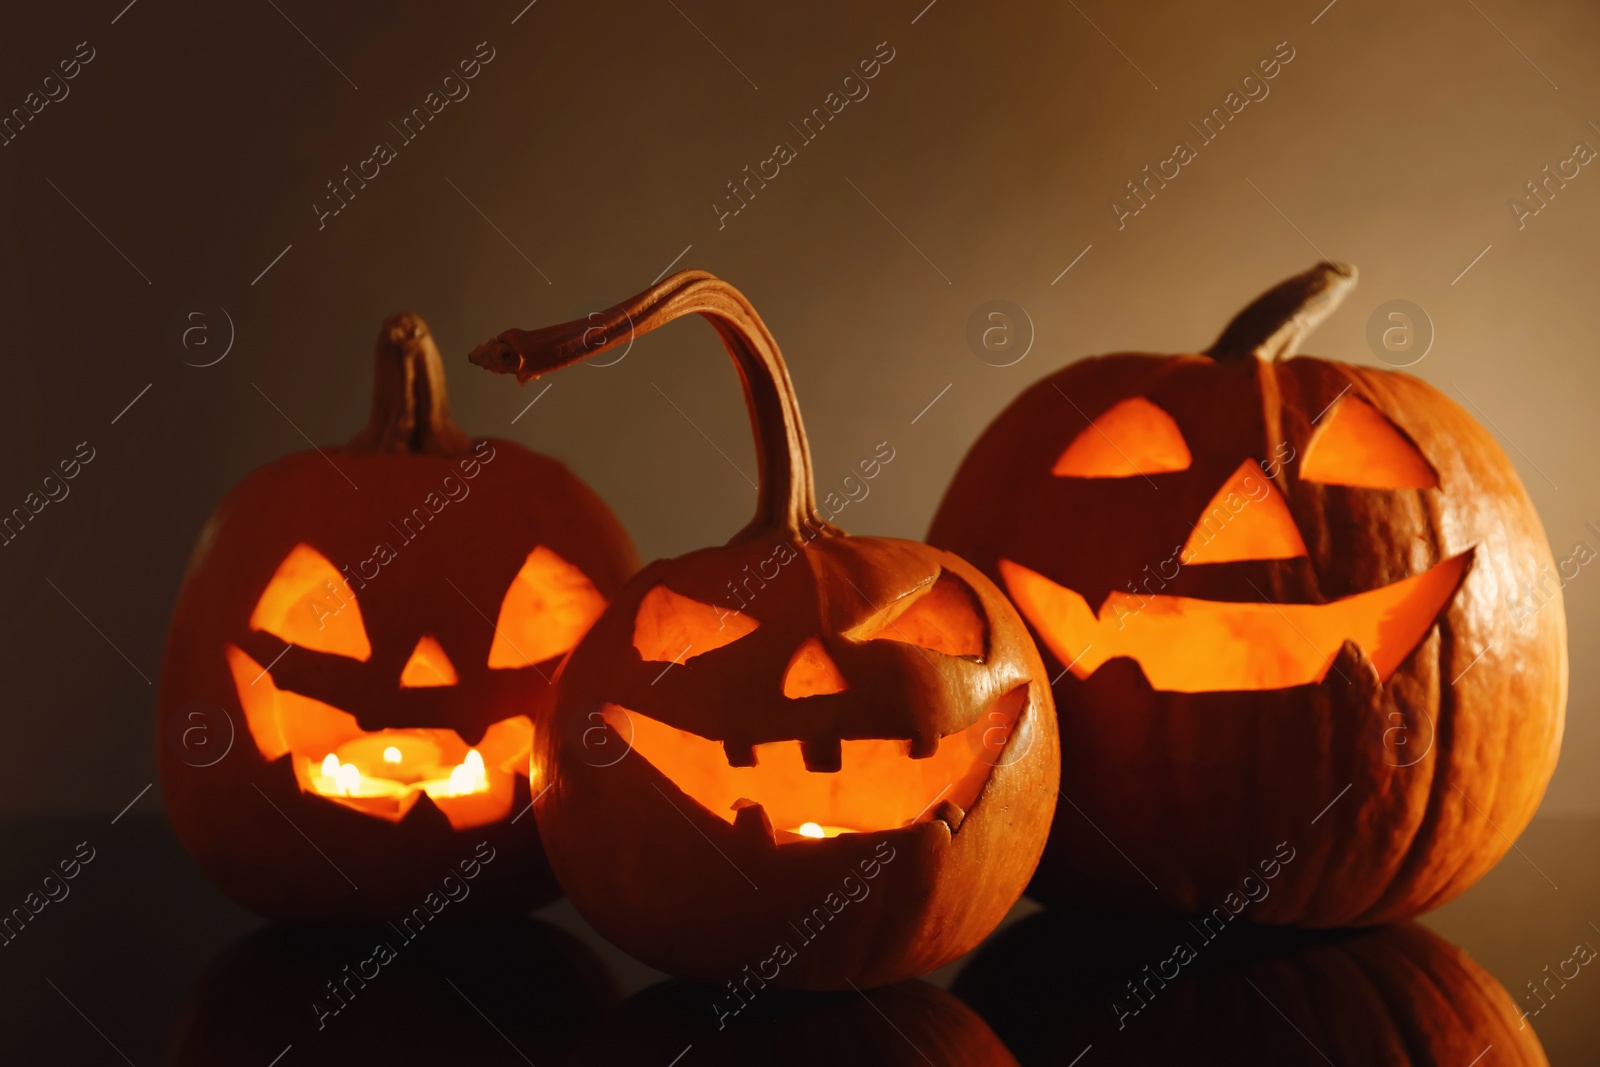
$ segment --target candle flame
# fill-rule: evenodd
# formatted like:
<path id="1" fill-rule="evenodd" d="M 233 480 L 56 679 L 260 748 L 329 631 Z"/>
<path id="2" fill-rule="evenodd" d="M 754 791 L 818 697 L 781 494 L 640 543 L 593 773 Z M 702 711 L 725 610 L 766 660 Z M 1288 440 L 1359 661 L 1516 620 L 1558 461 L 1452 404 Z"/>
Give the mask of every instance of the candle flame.
<path id="1" fill-rule="evenodd" d="M 339 766 L 335 778 L 336 786 L 341 794 L 352 795 L 359 791 L 361 784 L 361 775 L 359 770 L 354 764 L 346 763 Z"/>
<path id="2" fill-rule="evenodd" d="M 382 754 L 383 759 L 386 763 L 397 764 L 402 761 L 402 753 L 396 746 L 390 746 L 385 748 Z"/>
<path id="3" fill-rule="evenodd" d="M 797 832 L 802 836 L 809 838 L 820 839 L 825 838 L 825 832 L 820 824 L 813 822 L 806 822 L 799 827 Z"/>
<path id="4" fill-rule="evenodd" d="M 324 778 L 334 779 L 337 776 L 340 764 L 336 755 L 330 752 L 321 763 L 321 772 Z"/>

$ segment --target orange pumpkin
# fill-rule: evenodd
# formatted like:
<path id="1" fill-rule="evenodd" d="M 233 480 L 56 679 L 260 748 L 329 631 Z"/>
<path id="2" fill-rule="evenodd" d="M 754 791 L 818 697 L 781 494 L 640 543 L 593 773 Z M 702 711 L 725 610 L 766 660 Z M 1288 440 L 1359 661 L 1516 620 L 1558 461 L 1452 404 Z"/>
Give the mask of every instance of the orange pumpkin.
<path id="1" fill-rule="evenodd" d="M 439 354 L 421 318 L 399 314 L 386 321 L 378 339 L 371 425 L 347 446 L 291 455 L 254 472 L 232 491 L 207 523 L 186 574 L 169 631 L 159 694 L 161 775 L 169 814 L 180 837 L 223 889 L 246 906 L 277 919 L 390 919 L 410 914 L 461 863 L 493 853 L 468 899 L 444 911 L 450 917 L 532 906 L 557 895 L 530 818 L 513 826 L 532 798 L 528 777 L 533 723 L 552 700 L 554 668 L 637 566 L 631 543 L 605 505 L 561 465 L 507 440 L 469 440 L 449 419 Z"/>
<path id="2" fill-rule="evenodd" d="M 1190 914 L 1223 897 L 1251 865 L 1286 840 L 1302 851 L 1299 881 L 1251 911 L 1259 921 L 1317 926 L 1375 923 L 1414 915 L 1457 895 L 1493 865 L 1532 816 L 1556 762 L 1566 695 L 1565 623 L 1558 598 L 1532 619 L 1513 620 L 1510 599 L 1552 563 L 1540 522 L 1508 459 L 1485 430 L 1436 389 L 1408 375 L 1291 354 L 1355 283 L 1354 268 L 1325 263 L 1269 291 L 1238 316 L 1204 355 L 1115 354 L 1073 363 L 1031 387 L 992 423 L 964 460 L 932 524 L 929 541 L 963 555 L 1002 584 L 1035 632 L 1057 686 L 1065 796 L 1032 892 L 1041 899 Z"/>
<path id="3" fill-rule="evenodd" d="M 1465 953 L 1414 922 L 1355 932 L 1314 932 L 1240 926 L 1211 942 L 1189 922 L 1118 922 L 1102 916 L 1050 910 L 1009 927 L 972 956 L 954 983 L 953 991 L 980 1013 L 1024 1065 L 1068 1065 L 1090 1045 L 1094 1064 L 1180 1063 L 1224 1067 L 1246 1064 L 1388 1067 L 1475 1063 L 1541 1067 L 1548 1062 L 1532 1026 L 1524 1025 L 1509 993 Z"/>
<path id="4" fill-rule="evenodd" d="M 525 380 L 588 357 L 691 312 L 711 320 L 738 367 L 754 427 L 761 478 L 756 518 L 727 544 L 649 565 L 619 594 L 563 668 L 553 719 L 536 737 L 534 771 L 547 785 L 535 809 L 551 863 L 574 906 L 607 938 L 651 965 L 677 975 L 807 988 L 882 985 L 931 970 L 969 950 L 1006 914 L 1034 870 L 1055 801 L 1058 755 L 1046 675 L 1021 621 L 993 584 L 959 558 L 915 542 L 849 536 L 817 518 L 808 447 L 786 367 L 766 327 L 738 291 L 707 274 L 689 270 L 597 316 L 533 332 L 511 330 L 473 353 L 475 363 Z"/>

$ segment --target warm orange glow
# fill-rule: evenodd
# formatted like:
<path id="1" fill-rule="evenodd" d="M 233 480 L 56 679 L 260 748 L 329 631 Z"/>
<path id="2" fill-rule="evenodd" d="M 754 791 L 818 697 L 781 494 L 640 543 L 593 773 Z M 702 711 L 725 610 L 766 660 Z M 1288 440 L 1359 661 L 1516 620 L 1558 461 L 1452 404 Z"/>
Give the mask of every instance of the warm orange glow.
<path id="1" fill-rule="evenodd" d="M 454 667 L 435 638 L 430 635 L 421 637 L 402 670 L 399 683 L 403 687 L 431 687 L 456 685 L 458 680 Z"/>
<path id="2" fill-rule="evenodd" d="M 272 634 L 283 641 L 311 650 L 336 654 L 366 661 L 372 652 L 353 592 L 341 573 L 321 554 L 304 543 L 297 545 L 281 563 L 259 599 L 249 621 L 250 628 Z"/>
<path id="3" fill-rule="evenodd" d="M 839 772 L 807 771 L 797 740 L 755 745 L 756 765 L 748 767 L 729 766 L 723 744 L 610 703 L 602 707 L 603 718 L 631 747 L 630 755 L 641 756 L 696 802 L 731 824 L 742 801 L 761 804 L 775 828 L 792 828 L 778 835 L 779 844 L 802 839 L 804 825 L 814 823 L 825 836 L 896 828 L 927 816 L 938 800 L 950 799 L 964 811 L 973 807 L 1027 701 L 1026 685 L 1003 696 L 969 728 L 941 738 L 934 756 L 911 760 L 906 740 L 842 740 Z"/>
<path id="4" fill-rule="evenodd" d="M 837 666 L 827 654 L 819 640 L 813 636 L 801 644 L 788 665 L 783 680 L 783 696 L 793 699 L 814 695 L 831 694 L 845 691 L 848 687 Z"/>
<path id="5" fill-rule="evenodd" d="M 848 827 L 834 826 L 826 826 L 813 822 L 808 822 L 786 832 L 796 834 L 803 838 L 818 840 L 833 838 L 841 835 L 860 831 Z"/>
<path id="6" fill-rule="evenodd" d="M 1288 508 L 1255 459 L 1246 459 L 1215 495 L 1197 521 L 1180 557 L 1181 564 L 1218 563 L 1245 560 L 1287 559 L 1306 556 L 1306 548 Z"/>
<path id="7" fill-rule="evenodd" d="M 250 656 L 232 645 L 224 649 L 251 735 L 264 759 L 271 761 L 290 753 L 300 790 L 389 821 L 399 821 L 425 792 L 457 830 L 497 821 L 510 813 L 515 778 L 527 774 L 534 726 L 526 715 L 492 723 L 477 746 L 472 749 L 451 729 L 393 729 L 367 732 L 360 729 L 354 716 L 329 705 L 275 686 L 271 677 Z"/>
<path id="8" fill-rule="evenodd" d="M 1323 605 L 1217 602 L 1170 596 L 1145 597 L 1113 591 L 1095 616 L 1081 595 L 1007 559 L 999 561 L 1000 574 L 1012 599 L 1059 661 L 1070 666 L 1076 678 L 1087 678 L 1105 662 L 1120 655 L 1137 660 L 1153 689 L 1182 692 L 1269 690 L 1320 682 L 1346 638 L 1363 647 L 1385 682 L 1425 634 L 1462 580 L 1471 554 L 1463 553 L 1409 578 Z"/>
<path id="9" fill-rule="evenodd" d="M 682 663 L 696 656 L 724 646 L 746 636 L 758 627 L 757 621 L 733 609 L 712 606 L 675 593 L 663 585 L 656 585 L 642 597 L 636 617 L 633 642 L 643 660 Z"/>
<path id="10" fill-rule="evenodd" d="M 1438 488 L 1437 473 L 1413 444 L 1386 418 L 1370 405 L 1352 395 L 1340 400 L 1310 440 L 1300 470 L 1300 477 L 1307 481 L 1367 488 Z"/>
<path id="11" fill-rule="evenodd" d="M 854 640 L 883 639 L 901 641 L 950 655 L 980 659 L 985 655 L 987 627 L 974 594 L 960 579 L 941 571 L 936 580 L 925 584 L 889 604 L 880 612 L 848 634 Z"/>
<path id="12" fill-rule="evenodd" d="M 532 551 L 505 593 L 487 663 L 490 668 L 515 668 L 543 662 L 569 652 L 607 606 L 604 599 L 587 575 L 549 549 L 541 546 Z"/>
<path id="13" fill-rule="evenodd" d="M 1118 403 L 1100 415 L 1071 442 L 1056 461 L 1051 473 L 1059 477 L 1110 478 L 1187 470 L 1191 463 L 1191 454 L 1177 425 L 1170 415 L 1146 399 L 1134 396 Z"/>

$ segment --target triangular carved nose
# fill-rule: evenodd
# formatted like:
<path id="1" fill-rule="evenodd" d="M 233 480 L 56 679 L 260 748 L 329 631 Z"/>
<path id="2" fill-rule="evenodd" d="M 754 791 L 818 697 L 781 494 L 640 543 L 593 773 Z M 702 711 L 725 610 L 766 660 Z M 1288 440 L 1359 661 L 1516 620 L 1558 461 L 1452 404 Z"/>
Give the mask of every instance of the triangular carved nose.
<path id="1" fill-rule="evenodd" d="M 1218 491 L 1198 518 L 1180 556 L 1182 565 L 1258 560 L 1288 559 L 1306 556 L 1307 551 L 1293 518 L 1280 496 L 1255 460 L 1247 459 Z"/>
<path id="2" fill-rule="evenodd" d="M 783 681 L 783 695 L 791 699 L 809 696 L 844 692 L 848 687 L 844 678 L 817 638 L 811 636 L 799 646 L 787 667 Z"/>
<path id="3" fill-rule="evenodd" d="M 455 669 L 436 639 L 430 635 L 424 635 L 418 642 L 403 668 L 400 677 L 400 686 L 406 688 L 447 686 L 456 685 L 458 681 Z"/>

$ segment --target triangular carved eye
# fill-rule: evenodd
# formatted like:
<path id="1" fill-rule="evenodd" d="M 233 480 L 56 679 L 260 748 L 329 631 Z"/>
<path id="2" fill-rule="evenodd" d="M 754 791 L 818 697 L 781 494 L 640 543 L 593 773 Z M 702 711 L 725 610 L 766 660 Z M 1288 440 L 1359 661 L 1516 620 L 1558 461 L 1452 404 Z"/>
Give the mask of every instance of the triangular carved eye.
<path id="1" fill-rule="evenodd" d="M 1187 470 L 1191 463 L 1191 454 L 1180 430 L 1170 415 L 1145 398 L 1133 397 L 1120 402 L 1101 414 L 1072 441 L 1056 461 L 1051 473 L 1059 477 L 1114 478 Z"/>
<path id="2" fill-rule="evenodd" d="M 816 637 L 810 637 L 800 645 L 786 669 L 783 681 L 783 693 L 786 698 L 795 699 L 808 696 L 831 694 L 846 691 L 848 687 L 842 673 Z"/>
<path id="3" fill-rule="evenodd" d="M 487 663 L 490 668 L 515 668 L 543 662 L 570 651 L 607 606 L 604 597 L 582 571 L 542 545 L 531 552 L 503 598 Z"/>
<path id="4" fill-rule="evenodd" d="M 372 651 L 354 595 L 343 575 L 320 553 L 304 543 L 296 545 L 281 563 L 256 604 L 248 623 L 253 630 L 263 631 L 302 648 L 366 661 Z"/>
<path id="5" fill-rule="evenodd" d="M 855 640 L 894 640 L 950 655 L 982 660 L 986 651 L 987 626 L 975 595 L 963 581 L 946 571 L 941 571 L 936 580 L 894 601 L 846 635 Z"/>
<path id="6" fill-rule="evenodd" d="M 674 592 L 663 585 L 656 585 L 645 594 L 636 613 L 633 644 L 645 661 L 682 663 L 689 659 L 732 643 L 752 633 L 760 625 L 755 619 L 735 610 L 706 604 Z"/>
<path id="7" fill-rule="evenodd" d="M 1300 477 L 1306 481 L 1365 488 L 1438 488 L 1438 475 L 1421 452 L 1382 414 L 1370 405 L 1352 395 L 1339 401 L 1309 442 L 1300 469 Z"/>

